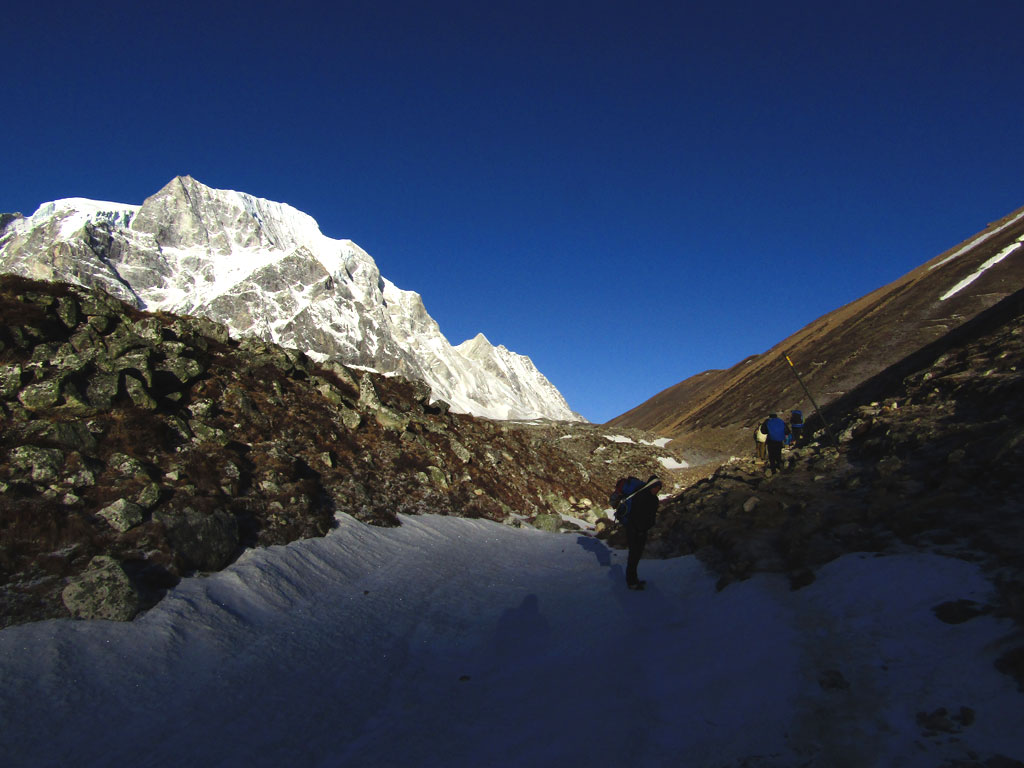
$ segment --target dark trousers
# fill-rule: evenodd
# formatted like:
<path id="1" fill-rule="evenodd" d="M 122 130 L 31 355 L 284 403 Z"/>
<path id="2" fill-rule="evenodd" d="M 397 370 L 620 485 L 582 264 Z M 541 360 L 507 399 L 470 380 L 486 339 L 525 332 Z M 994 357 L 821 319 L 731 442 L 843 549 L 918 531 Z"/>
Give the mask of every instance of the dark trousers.
<path id="1" fill-rule="evenodd" d="M 647 531 L 641 531 L 634 528 L 633 526 L 627 525 L 626 528 L 628 547 L 628 557 L 626 571 L 626 581 L 628 585 L 636 584 L 639 580 L 637 573 L 638 564 L 642 557 L 647 538 Z"/>
<path id="2" fill-rule="evenodd" d="M 767 445 L 769 460 L 769 469 L 772 471 L 781 471 L 782 467 L 782 453 L 783 443 L 779 441 L 768 440 Z"/>

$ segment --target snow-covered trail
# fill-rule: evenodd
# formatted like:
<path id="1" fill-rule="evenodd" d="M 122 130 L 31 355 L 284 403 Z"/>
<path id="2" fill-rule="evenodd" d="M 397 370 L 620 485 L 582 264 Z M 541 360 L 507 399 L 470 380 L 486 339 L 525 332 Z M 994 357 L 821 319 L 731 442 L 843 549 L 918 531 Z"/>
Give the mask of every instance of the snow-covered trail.
<path id="1" fill-rule="evenodd" d="M 454 518 L 418 517 L 395 529 L 375 529 L 346 519 L 328 537 L 252 552 L 223 573 L 182 582 L 160 605 L 132 623 L 52 621 L 0 631 L 0 753 L 6 766 L 521 766 L 790 766 L 933 765 L 974 752 L 1024 758 L 1024 697 L 992 665 L 1012 637 L 1013 625 L 988 616 L 951 626 L 936 620 L 931 607 L 950 599 L 986 600 L 991 587 L 969 563 L 927 555 L 848 556 L 822 569 L 815 584 L 794 593 L 782 577 L 760 576 L 716 593 L 713 579 L 693 557 L 640 564 L 650 588 L 637 594 L 623 588 L 624 556 L 585 536 L 547 534 Z M 975 718 L 958 733 L 925 734 L 916 715 L 943 707 L 953 714 L 969 706 Z"/>

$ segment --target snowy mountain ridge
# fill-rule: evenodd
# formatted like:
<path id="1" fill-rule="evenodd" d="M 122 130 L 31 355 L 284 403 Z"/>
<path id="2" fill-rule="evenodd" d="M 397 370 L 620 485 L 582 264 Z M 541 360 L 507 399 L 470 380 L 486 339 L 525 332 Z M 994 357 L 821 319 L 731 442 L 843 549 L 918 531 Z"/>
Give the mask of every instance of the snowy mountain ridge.
<path id="1" fill-rule="evenodd" d="M 0 270 L 37 279 L 65 281 L 101 289 L 144 310 L 199 315 L 226 325 L 233 336 L 253 336 L 302 350 L 318 361 L 334 357 L 344 363 L 421 380 L 430 386 L 434 397 L 448 402 L 454 410 L 495 419 L 527 419 L 582 420 L 529 358 L 490 344 L 482 334 L 458 346 L 449 344 L 415 292 L 400 289 L 381 275 L 372 257 L 351 240 L 325 237 L 312 217 L 288 205 L 233 191 L 212 189 L 187 176 L 175 179 L 139 206 L 72 197 L 43 204 L 31 217 L 5 216 L 0 238 Z"/>

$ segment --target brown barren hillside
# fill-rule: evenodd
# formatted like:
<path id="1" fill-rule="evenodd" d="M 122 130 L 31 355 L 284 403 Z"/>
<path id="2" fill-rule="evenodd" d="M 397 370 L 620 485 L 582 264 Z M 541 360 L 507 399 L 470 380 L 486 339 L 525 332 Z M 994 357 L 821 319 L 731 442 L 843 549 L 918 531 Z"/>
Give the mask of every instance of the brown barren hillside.
<path id="1" fill-rule="evenodd" d="M 760 355 L 753 356 L 726 370 L 708 371 L 680 382 L 608 423 L 613 426 L 646 429 L 677 440 L 677 445 L 697 455 L 745 453 L 752 449 L 752 431 L 772 410 L 783 414 L 799 408 L 809 420 L 815 410 L 785 359 L 789 356 L 819 406 L 825 409 L 828 404 L 937 341 L 1024 286 L 1024 209 L 1017 210 L 972 237 L 893 282 L 822 317 Z"/>

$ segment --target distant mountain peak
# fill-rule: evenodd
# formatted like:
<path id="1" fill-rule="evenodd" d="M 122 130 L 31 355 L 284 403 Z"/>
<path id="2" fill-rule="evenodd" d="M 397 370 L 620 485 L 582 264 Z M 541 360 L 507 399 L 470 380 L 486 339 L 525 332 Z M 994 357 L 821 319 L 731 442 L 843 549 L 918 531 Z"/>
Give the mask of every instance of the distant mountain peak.
<path id="1" fill-rule="evenodd" d="M 459 347 L 452 347 L 427 312 L 419 295 L 399 288 L 382 276 L 372 257 L 350 240 L 325 237 L 315 219 L 291 206 L 231 190 L 215 190 L 184 174 L 175 178 L 138 206 L 73 198 L 43 204 L 31 217 L 7 217 L 0 233 L 0 271 L 99 288 L 142 309 L 200 315 L 226 325 L 233 335 L 252 335 L 306 352 L 316 359 L 336 358 L 346 363 L 423 381 L 455 410 L 491 418 L 580 420 L 554 386 L 524 357 L 490 345 L 482 333 Z"/>
<path id="2" fill-rule="evenodd" d="M 483 333 L 478 333 L 476 336 L 454 347 L 459 353 L 468 358 L 488 356 L 494 348 Z"/>

